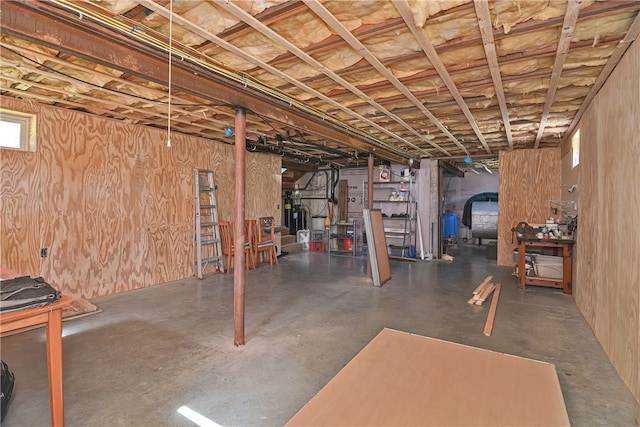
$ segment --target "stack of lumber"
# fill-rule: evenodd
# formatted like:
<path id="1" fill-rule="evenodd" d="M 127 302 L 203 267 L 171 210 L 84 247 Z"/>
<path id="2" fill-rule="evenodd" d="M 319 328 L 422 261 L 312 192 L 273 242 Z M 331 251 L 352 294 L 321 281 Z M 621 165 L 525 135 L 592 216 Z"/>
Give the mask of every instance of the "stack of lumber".
<path id="1" fill-rule="evenodd" d="M 487 276 L 476 288 L 473 292 L 472 298 L 468 300 L 468 304 L 475 305 L 482 305 L 483 302 L 487 300 L 492 293 L 494 294 L 489 312 L 483 333 L 487 336 L 491 335 L 493 327 L 501 285 L 490 283 L 494 276 Z"/>
<path id="2" fill-rule="evenodd" d="M 495 290 L 496 286 L 495 284 L 491 283 L 493 276 L 487 276 L 473 292 L 473 296 L 468 300 L 468 304 L 475 305 L 482 305 L 482 303 L 486 301 L 493 291 Z"/>

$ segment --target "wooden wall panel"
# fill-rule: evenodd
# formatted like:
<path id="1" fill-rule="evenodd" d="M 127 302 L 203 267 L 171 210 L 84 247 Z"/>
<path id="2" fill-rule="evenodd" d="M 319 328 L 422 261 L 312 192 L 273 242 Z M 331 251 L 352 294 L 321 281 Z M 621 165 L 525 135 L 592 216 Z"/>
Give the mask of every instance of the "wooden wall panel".
<path id="1" fill-rule="evenodd" d="M 640 403 L 640 267 L 637 261 L 640 257 L 640 242 L 637 238 L 640 233 L 640 170 L 637 166 L 640 161 L 640 45 L 636 40 L 587 110 L 579 125 L 581 133 L 581 157 L 579 169 L 579 221 L 576 257 L 576 302 L 614 366 L 635 397 Z"/>
<path id="2" fill-rule="evenodd" d="M 269 216 L 274 217 L 276 225 L 281 223 L 282 185 L 281 176 L 281 156 L 259 153 L 247 153 L 246 160 L 246 192 L 245 202 L 246 210 L 245 214 L 248 219 Z M 281 233 L 276 233 L 276 247 L 281 248 Z M 257 192 L 256 189 L 262 189 Z"/>
<path id="3" fill-rule="evenodd" d="M 512 266 L 514 264 L 512 253 L 518 242 L 512 242 L 512 234 L 511 229 L 520 222 L 524 221 L 531 224 L 544 223 L 551 213 L 549 200 L 559 200 L 560 194 L 560 176 L 561 172 L 560 147 L 535 150 L 527 150 L 501 151 L 499 157 L 499 166 L 500 170 L 499 183 L 498 243 L 498 265 Z"/>
<path id="4" fill-rule="evenodd" d="M 123 132 L 123 126 L 115 121 L 101 120 L 82 114 L 77 114 L 59 109 L 43 108 L 40 122 L 38 151 L 43 165 L 41 179 L 46 185 L 42 194 L 42 208 L 43 212 L 42 231 L 43 245 L 50 247 L 50 256 L 43 262 L 42 275 L 72 295 L 101 295 L 119 292 L 141 286 L 144 282 L 145 270 L 142 248 L 135 239 L 142 226 L 139 207 L 143 196 L 139 180 L 140 172 L 136 170 L 137 163 L 132 155 L 133 142 L 144 138 L 129 125 L 129 132 Z"/>
<path id="5" fill-rule="evenodd" d="M 282 202 L 281 197 L 282 190 L 281 177 L 281 157 L 276 155 L 272 155 L 256 153 L 249 153 L 246 157 L 246 198 L 245 202 L 247 218 L 257 218 L 263 216 L 273 216 L 278 224 L 281 222 L 280 206 Z M 254 191 L 257 189 L 262 189 L 262 191 Z"/>
<path id="6" fill-rule="evenodd" d="M 602 180 L 598 175 L 596 164 L 593 160 L 599 157 L 599 146 L 596 142 L 599 125 L 595 109 L 589 109 L 583 117 L 581 128 L 581 147 L 578 183 L 580 194 L 578 202 L 579 235 L 585 230 L 595 230 L 598 226 L 598 220 L 602 207 L 598 202 L 602 190 L 600 188 Z M 574 258 L 574 270 L 575 274 L 573 286 L 574 297 L 578 306 L 583 306 L 582 312 L 586 320 L 592 327 L 595 323 L 596 309 L 596 269 L 595 261 L 592 257 L 596 252 L 599 242 L 591 238 L 578 238 L 575 245 Z M 591 105 L 595 106 L 598 102 L 597 97 Z"/>
<path id="7" fill-rule="evenodd" d="M 234 146 L 182 135 L 172 135 L 172 147 L 166 147 L 166 132 L 46 106 L 38 106 L 38 147 L 35 153 L 2 151 L 0 159 L 2 213 L 0 259 L 1 267 L 14 269 L 22 274 L 41 275 L 62 291 L 75 297 L 92 298 L 193 276 L 193 168 L 213 169 L 215 174 L 220 218 L 232 218 L 234 190 Z M 275 155 L 248 153 L 247 162 L 250 175 L 247 198 L 249 213 L 280 217 L 278 208 L 281 193 L 280 158 Z M 3 99 L 3 107 L 22 111 L 32 109 L 29 104 Z M 49 248 L 50 256 L 44 260 L 38 257 L 41 246 Z"/>
<path id="8" fill-rule="evenodd" d="M 39 227 L 40 216 L 39 205 L 40 183 L 38 175 L 38 159 L 35 153 L 26 153 L 10 150 L 0 149 L 0 266 L 29 275 L 37 275 L 40 270 L 40 260 L 38 256 L 40 250 Z M 33 256 L 24 256 L 29 253 Z"/>

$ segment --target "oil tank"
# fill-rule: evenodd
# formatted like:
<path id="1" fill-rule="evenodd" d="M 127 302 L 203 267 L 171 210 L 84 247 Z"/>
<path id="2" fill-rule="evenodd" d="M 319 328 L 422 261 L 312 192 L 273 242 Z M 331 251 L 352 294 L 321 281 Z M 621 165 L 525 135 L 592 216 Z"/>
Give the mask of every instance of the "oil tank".
<path id="1" fill-rule="evenodd" d="M 473 203 L 471 210 L 471 224 L 472 236 L 475 238 L 497 239 L 498 235 L 498 202 L 483 201 L 485 202 L 477 201 Z"/>

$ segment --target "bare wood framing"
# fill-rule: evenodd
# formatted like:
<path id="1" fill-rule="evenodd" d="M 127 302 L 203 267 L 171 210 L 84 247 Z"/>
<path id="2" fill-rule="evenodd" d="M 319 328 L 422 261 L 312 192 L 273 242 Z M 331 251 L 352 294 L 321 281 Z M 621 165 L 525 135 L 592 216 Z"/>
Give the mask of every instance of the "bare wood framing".
<path id="1" fill-rule="evenodd" d="M 513 149 L 513 139 L 511 131 L 510 122 L 499 66 L 494 40 L 492 24 L 487 0 L 474 0 L 475 7 L 481 34 L 482 36 L 485 53 L 499 103 L 505 129 L 505 133 L 508 139 L 509 149 Z"/>
<path id="2" fill-rule="evenodd" d="M 440 59 L 433 45 L 424 32 L 417 28 L 415 24 L 413 14 L 407 2 L 397 0 L 393 0 L 394 4 L 431 63 L 438 72 L 438 73 L 463 112 L 468 121 L 487 153 L 492 152 L 477 124 L 468 106 L 446 68 Z M 454 137 L 454 142 L 466 152 L 466 148 Z"/>
<path id="3" fill-rule="evenodd" d="M 580 0 L 569 0 L 566 11 L 559 42 L 556 57 L 543 112 L 535 142 L 534 148 L 537 149 L 542 138 L 551 107 L 553 104 L 558 84 L 570 45 L 572 37 L 580 10 Z"/>
<path id="4" fill-rule="evenodd" d="M 0 14 L 3 32 L 55 49 L 161 84 L 167 84 L 166 61 L 164 55 L 154 51 L 130 38 L 125 39 L 120 35 L 113 33 L 110 38 L 100 37 L 97 29 L 79 25 L 74 17 L 50 16 L 43 6 L 37 9 L 17 2 L 8 2 L 3 5 L 3 13 Z M 184 61 L 174 63 L 172 70 L 172 85 L 174 89 L 220 104 L 243 107 L 276 122 L 283 123 L 301 131 L 319 136 L 341 144 L 345 144 L 364 152 L 374 151 L 378 157 L 404 164 L 408 163 L 408 156 L 399 154 L 359 134 L 352 133 L 346 128 L 341 128 L 329 121 L 322 122 L 285 102 L 246 87 L 240 83 L 223 79 L 211 72 Z"/>

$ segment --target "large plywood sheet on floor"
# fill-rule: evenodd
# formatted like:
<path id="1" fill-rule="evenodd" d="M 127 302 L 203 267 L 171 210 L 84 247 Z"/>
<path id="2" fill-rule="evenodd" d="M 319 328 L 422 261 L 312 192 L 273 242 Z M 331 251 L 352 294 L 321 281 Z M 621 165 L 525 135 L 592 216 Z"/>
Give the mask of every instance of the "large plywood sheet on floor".
<path id="1" fill-rule="evenodd" d="M 222 219 L 232 217 L 234 194 L 234 158 L 232 145 L 183 135 L 173 135 L 171 148 L 166 146 L 166 132 L 43 105 L 31 105 L 3 97 L 3 108 L 38 113 L 37 149 L 35 153 L 1 151 L 2 184 L 0 191 L 2 207 L 0 266 L 34 276 L 42 276 L 59 289 L 73 297 L 92 298 L 189 277 L 193 274 L 193 197 L 192 168 L 214 169 L 218 193 L 219 214 Z M 247 192 L 248 214 L 279 217 L 280 185 L 280 156 L 260 153 L 246 153 L 250 186 Z M 40 258 L 40 247 L 49 249 L 48 258 Z"/>
<path id="2" fill-rule="evenodd" d="M 535 150 L 525 150 L 501 151 L 499 155 L 499 166 L 500 170 L 499 183 L 498 242 L 498 265 L 513 266 L 513 260 L 512 252 L 516 248 L 517 244 L 513 242 L 511 229 L 523 221 L 532 224 L 545 222 L 551 214 L 550 205 L 550 200 L 559 200 L 561 184 L 560 176 L 561 170 L 560 147 Z"/>
<path id="3" fill-rule="evenodd" d="M 555 368 L 551 364 L 387 329 L 384 329 L 286 424 L 290 426 L 555 426 L 568 426 L 569 422 Z"/>
<path id="4" fill-rule="evenodd" d="M 579 222 L 576 252 L 576 302 L 616 369 L 635 397 L 640 403 L 640 262 L 640 242 L 637 237 L 640 233 L 640 168 L 640 79 L 640 44 L 636 41 L 629 49 L 585 113 L 580 123 L 581 147 L 579 171 Z"/>

